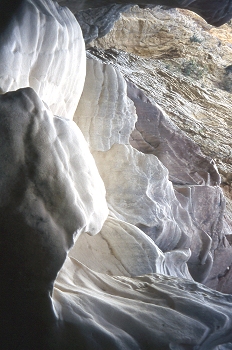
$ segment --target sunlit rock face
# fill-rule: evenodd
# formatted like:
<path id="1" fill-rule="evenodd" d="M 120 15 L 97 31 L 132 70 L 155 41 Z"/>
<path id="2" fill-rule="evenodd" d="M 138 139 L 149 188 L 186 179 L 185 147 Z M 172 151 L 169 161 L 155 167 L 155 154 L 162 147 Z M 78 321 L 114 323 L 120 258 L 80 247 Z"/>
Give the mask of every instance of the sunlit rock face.
<path id="1" fill-rule="evenodd" d="M 166 170 L 156 157 L 142 154 L 129 146 L 129 137 L 135 125 L 137 117 L 132 101 L 127 97 L 127 85 L 121 74 L 110 65 L 104 65 L 95 60 L 88 60 L 86 82 L 80 102 L 76 111 L 74 119 L 81 129 L 86 139 L 89 143 L 98 168 L 105 184 L 107 191 L 106 197 L 112 214 L 115 216 L 114 225 L 110 222 L 105 224 L 100 234 L 93 240 L 83 236 L 79 240 L 72 252 L 72 256 L 75 256 L 89 267 L 100 272 L 111 271 L 126 271 L 133 276 L 138 269 L 145 273 L 170 271 L 167 273 L 176 276 L 182 275 L 191 279 L 186 263 L 190 256 L 190 244 L 193 230 L 191 221 L 188 214 L 179 204 L 176 198 Z M 150 236 L 157 245 L 165 252 L 169 251 L 165 260 L 161 250 L 158 255 L 158 262 L 148 268 L 149 259 L 145 258 L 141 245 L 146 244 L 146 251 L 149 245 L 144 238 L 143 232 L 133 225 L 150 228 Z M 135 251 L 139 249 L 141 256 L 139 265 L 132 268 L 136 256 Z M 124 252 L 117 248 L 121 245 L 121 235 L 125 236 L 122 244 L 132 248 Z M 103 270 L 101 261 L 105 255 L 108 262 Z M 141 236 L 139 245 L 131 235 Z M 171 253 L 174 248 L 181 248 L 182 250 Z M 160 250 L 152 243 L 153 250 Z M 112 236 L 112 226 L 114 226 L 114 240 Z M 128 225 L 128 229 L 121 228 L 122 225 Z M 114 263 L 114 268 L 110 262 L 111 258 Z M 88 255 L 95 258 L 88 260 Z M 111 252 L 117 250 L 116 256 Z M 97 265 L 95 259 L 100 261 Z M 168 263 L 172 261 L 172 267 Z M 174 205 L 176 208 L 173 214 Z"/>
<path id="2" fill-rule="evenodd" d="M 198 16 L 188 11 L 172 9 L 166 10 L 159 7 L 152 10 L 144 10 L 134 7 L 122 16 L 113 29 L 108 35 L 93 42 L 94 48 L 90 48 L 88 55 L 109 64 L 120 70 L 124 77 L 134 84 L 128 83 L 128 96 L 134 101 L 138 117 L 136 127 L 131 136 L 131 144 L 143 153 L 154 153 L 169 170 L 169 177 L 178 192 L 182 191 L 182 195 L 177 195 L 184 205 L 192 190 L 179 189 L 179 185 L 219 185 L 221 181 L 215 171 L 214 161 L 218 167 L 222 180 L 222 188 L 226 196 L 226 210 L 224 215 L 223 211 L 224 201 L 217 190 L 212 189 L 212 198 L 217 198 L 217 208 L 221 208 L 220 225 L 212 226 L 210 237 L 214 230 L 219 238 L 219 256 L 214 251 L 215 259 L 215 266 L 223 266 L 218 282 L 222 286 L 226 279 L 230 280 L 229 269 L 231 265 L 229 243 L 232 224 L 231 187 L 231 146 L 230 142 L 231 94 L 229 90 L 231 82 L 229 72 L 231 53 L 231 28 L 229 24 L 217 29 L 209 25 Z M 184 132 L 173 126 L 168 132 L 170 123 L 164 118 L 165 112 Z M 131 54 L 124 51 L 126 43 L 123 31 L 129 35 L 128 48 Z M 191 140 L 195 141 L 207 157 L 203 156 L 199 149 Z M 225 258 L 225 263 L 221 264 L 221 257 Z M 214 227 L 221 227 L 215 231 Z M 203 192 L 203 186 L 199 191 Z"/>
<path id="3" fill-rule="evenodd" d="M 123 144 L 129 143 L 129 136 L 134 128 L 137 117 L 134 105 L 127 95 L 127 85 L 123 77 L 119 71 L 114 69 L 111 65 L 103 65 L 99 62 L 95 60 L 87 60 L 87 74 L 83 91 L 80 102 L 75 112 L 74 120 L 80 128 L 91 149 L 98 151 L 108 151 L 114 143 Z"/>
<path id="4" fill-rule="evenodd" d="M 230 85 L 228 80 L 230 76 L 229 69 L 231 62 L 231 25 L 226 25 L 221 29 L 216 29 L 209 25 L 198 16 L 186 11 L 174 9 L 165 10 L 158 8 L 151 10 L 144 10 L 134 7 L 122 16 L 108 35 L 92 43 L 92 45 L 104 50 L 109 49 L 101 58 L 106 62 L 113 64 L 125 77 L 131 81 L 143 91 L 150 102 L 158 104 L 184 132 L 200 146 L 202 151 L 215 160 L 219 170 L 227 173 L 232 171 L 230 155 L 231 147 L 228 141 L 230 137 L 231 101 Z M 128 43 L 126 41 L 126 32 L 129 36 Z"/>
<path id="5" fill-rule="evenodd" d="M 50 35 L 38 36 L 49 40 L 47 44 L 39 39 L 36 49 L 25 46 L 22 62 L 25 54 L 25 71 L 30 70 L 27 52 L 38 55 L 40 65 L 51 70 L 47 76 L 37 75 L 39 82 L 45 87 L 46 78 L 57 77 L 57 67 L 61 68 L 55 59 L 65 59 L 65 69 L 59 73 L 60 85 L 47 88 L 48 100 L 41 94 L 47 89 L 25 88 L 0 95 L 0 191 L 0 233 L 1 278 L 0 299 L 0 342 L 6 350 L 18 349 L 23 350 L 87 350 L 91 349 L 140 350 L 182 349 L 225 350 L 232 347 L 232 318 L 231 297 L 212 290 L 195 282 L 199 280 L 217 289 L 224 278 L 224 291 L 228 287 L 226 274 L 232 254 L 225 236 L 224 216 L 224 198 L 218 184 L 220 180 L 213 161 L 201 153 L 200 149 L 173 124 L 165 113 L 137 87 L 125 81 L 123 75 L 113 65 L 104 65 L 98 61 L 88 61 L 85 86 L 82 90 L 85 67 L 82 63 L 83 45 L 78 49 L 75 58 L 71 53 L 74 45 L 56 55 L 51 44 L 57 44 L 59 48 L 68 41 L 50 41 Z M 4 59 L 1 73 L 6 82 L 7 74 L 15 69 L 10 58 L 7 66 L 4 47 L 13 42 L 10 29 L 15 36 L 22 28 L 20 20 L 29 18 L 32 28 L 28 35 L 43 33 L 47 26 L 61 37 L 66 33 L 66 25 L 59 26 L 61 19 L 56 13 L 63 14 L 62 21 L 70 23 L 70 37 L 80 29 L 67 9 L 63 10 L 48 1 L 26 1 L 8 28 L 9 43 L 5 31 L 2 35 L 3 40 L 2 53 Z M 84 91 L 75 114 L 75 123 L 65 118 L 73 116 L 72 108 L 63 110 L 59 89 L 64 89 L 66 94 L 77 104 L 80 92 Z M 54 116 L 56 104 L 59 108 L 60 115 Z M 17 74 L 16 85 L 8 90 L 16 89 L 20 78 Z M 181 141 L 188 154 L 182 155 Z M 51 90 L 56 98 L 49 100 Z M 74 81 L 81 84 L 73 87 Z M 62 73 L 66 78 L 64 84 Z"/>
<path id="6" fill-rule="evenodd" d="M 95 60 L 87 60 L 87 74 L 84 90 L 74 118 L 84 134 L 89 143 L 98 168 L 106 187 L 107 192 L 106 197 L 111 212 L 119 219 L 138 227 L 148 235 L 164 253 L 178 249 L 182 250 L 183 266 L 187 261 L 193 277 L 198 281 L 204 282 L 212 287 L 217 288 L 220 278 L 232 263 L 232 251 L 224 235 L 230 232 L 224 224 L 223 219 L 225 203 L 221 189 L 219 188 L 220 178 L 213 160 L 203 155 L 200 149 L 184 132 L 179 129 L 157 105 L 151 103 L 141 90 L 131 83 L 127 82 L 127 91 L 122 75 L 111 65 L 103 64 Z M 125 123 L 132 120 L 132 127 L 138 117 L 134 130 L 130 128 L 124 128 L 124 139 L 119 131 Z M 177 256 L 172 255 L 173 266 L 179 266 Z M 136 119 L 134 109 L 126 107 L 131 105 L 132 99 L 137 113 Z M 184 255 L 189 248 L 192 256 Z M 129 146 L 129 135 L 130 142 L 139 152 Z M 95 238 L 96 246 L 98 239 L 101 246 L 100 238 Z M 174 268 L 173 276 L 178 269 Z M 88 255 L 82 252 L 81 256 Z M 96 248 L 99 252 L 103 249 Z M 84 252 L 83 246 L 80 250 Z"/>
<path id="7" fill-rule="evenodd" d="M 231 296 L 218 293 L 192 281 L 156 274 L 145 275 L 132 278 L 121 276 L 110 276 L 106 274 L 98 273 L 91 270 L 74 258 L 67 259 L 54 288 L 55 305 L 61 316 L 68 323 L 70 328 L 75 325 L 80 334 L 81 342 L 77 349 L 139 349 L 192 349 L 211 350 L 229 349 L 231 345 Z M 216 345 L 228 343 L 224 348 Z M 78 334 L 73 332 L 72 339 Z M 75 346 L 69 348 L 75 350 Z"/>
<path id="8" fill-rule="evenodd" d="M 122 72 L 124 76 L 142 89 L 151 102 L 158 104 L 185 133 L 200 146 L 203 153 L 214 159 L 219 169 L 223 182 L 230 184 L 231 162 L 230 126 L 231 112 L 231 81 L 229 69 L 231 62 L 231 25 L 227 24 L 217 29 L 209 25 L 198 16 L 188 11 L 174 9 L 164 10 L 160 8 L 156 8 L 151 11 L 135 7 L 122 16 L 108 35 L 92 43 L 99 48 L 106 49 L 114 48 L 102 55 L 104 61 L 113 64 Z M 230 195 L 227 189 L 229 207 L 231 208 Z M 228 221 L 231 222 L 231 214 L 227 212 Z M 126 32 L 130 39 L 126 42 Z"/>
<path id="9" fill-rule="evenodd" d="M 32 1 L 23 1 L 17 12 L 13 15 L 9 24 L 1 35 L 0 62 L 1 93 L 29 86 L 33 88 L 39 96 L 49 107 L 55 115 L 71 119 L 77 105 L 83 87 L 85 76 L 85 50 L 81 30 L 73 14 L 66 8 L 62 8 L 55 3 L 49 0 L 42 0 Z"/>

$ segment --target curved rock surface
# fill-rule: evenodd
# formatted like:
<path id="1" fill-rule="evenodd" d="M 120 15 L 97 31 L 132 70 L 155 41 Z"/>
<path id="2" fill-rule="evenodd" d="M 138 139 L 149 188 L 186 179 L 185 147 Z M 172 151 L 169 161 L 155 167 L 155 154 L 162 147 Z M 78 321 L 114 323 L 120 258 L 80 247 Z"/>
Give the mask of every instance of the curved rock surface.
<path id="1" fill-rule="evenodd" d="M 77 348 L 84 349 L 112 349 L 116 350 L 127 349 L 139 350 L 166 349 L 194 349 L 209 350 L 230 349 L 232 336 L 231 331 L 232 322 L 231 311 L 231 295 L 225 295 L 209 289 L 192 281 L 156 274 L 145 275 L 132 278 L 120 276 L 111 276 L 92 271 L 72 257 L 66 261 L 64 267 L 60 273 L 54 289 L 55 306 L 59 314 L 69 325 L 77 328 L 81 335 L 81 343 Z M 71 346 L 69 339 L 69 349 L 76 349 Z M 225 347 L 220 345 L 228 343 Z M 72 337 L 75 339 L 75 332 Z"/>
<path id="2" fill-rule="evenodd" d="M 0 64 L 1 94 L 10 91 L 29 86 L 34 89 L 42 100 L 47 104 L 54 114 L 67 118 L 72 119 L 76 107 L 82 91 L 85 77 L 85 48 L 81 30 L 73 14 L 66 8 L 62 8 L 52 1 L 46 0 L 24 0 L 17 12 L 13 15 L 9 24 L 5 30 L 1 33 Z"/>
<path id="3" fill-rule="evenodd" d="M 0 277 L 2 282 L 0 307 L 1 313 L 1 342 L 9 349 L 16 347 L 22 349 L 37 348 L 38 334 L 43 332 L 42 325 L 47 326 L 50 331 L 53 327 L 53 320 L 54 316 L 50 296 L 55 278 L 65 259 L 68 251 L 82 231 L 95 234 L 100 230 L 108 212 L 105 200 L 105 189 L 87 145 L 77 126 L 72 122 L 56 117 L 47 109 L 32 89 L 28 88 L 5 94 L 0 96 L 0 132 L 1 146 L 0 155 L 1 161 L 0 184 L 1 197 L 0 202 L 1 217 L 0 221 L 1 241 L 0 251 L 1 267 Z M 49 334 L 41 336 L 41 340 L 49 341 Z M 38 312 L 36 299 L 38 299 L 42 310 Z"/>
<path id="4" fill-rule="evenodd" d="M 108 152 L 93 152 L 94 157 L 101 176 L 106 187 L 106 198 L 112 212 L 120 219 L 135 225 L 142 225 L 152 228 L 150 235 L 159 247 L 166 252 L 189 244 L 190 239 L 186 232 L 191 230 L 191 225 L 189 221 L 188 215 L 182 208 L 175 197 L 172 185 L 168 180 L 168 171 L 156 157 L 152 155 L 145 155 L 139 152 L 128 145 L 119 145 L 115 144 Z"/>
<path id="5" fill-rule="evenodd" d="M 138 118 L 137 126 L 141 131 L 135 129 L 133 145 L 139 149 L 150 153 L 155 152 L 169 169 L 170 173 L 170 178 L 175 183 L 181 179 L 173 177 L 175 169 L 182 169 L 179 176 L 184 176 L 182 165 L 182 160 L 173 166 L 173 162 L 176 156 L 168 157 L 164 151 L 167 147 L 166 142 L 161 144 L 157 149 L 157 139 L 151 138 L 150 131 L 152 127 L 147 123 L 148 119 L 154 120 L 152 115 L 144 119 L 144 114 L 148 115 L 150 103 L 163 111 L 194 141 L 199 145 L 204 154 L 212 158 L 218 167 L 222 182 L 221 186 L 226 196 L 226 204 L 225 219 L 223 223 L 226 236 L 229 241 L 232 225 L 231 177 L 231 147 L 230 143 L 231 125 L 231 94 L 230 90 L 231 80 L 230 76 L 231 52 L 231 23 L 217 29 L 205 23 L 199 16 L 185 10 L 180 10 L 156 8 L 151 11 L 135 7 L 121 17 L 113 29 L 107 36 L 92 43 L 107 50 L 90 48 L 88 55 L 109 64 L 113 64 L 122 74 L 142 91 L 137 92 L 139 98 L 136 102 Z M 122 50 L 124 49 L 122 30 L 133 34 L 127 48 L 133 53 L 129 54 Z M 228 287 L 230 283 L 229 273 L 231 264 L 226 258 L 228 265 L 223 267 L 224 272 L 219 274 L 221 282 L 228 277 Z M 194 177 L 199 176 L 198 184 L 202 183 L 202 177 L 207 179 L 207 173 L 202 173 L 200 167 Z M 219 245 L 227 250 L 228 240 L 220 240 Z M 144 138 L 147 132 L 147 142 L 154 141 L 154 146 L 149 145 L 140 138 Z M 228 255 L 221 252 L 217 257 L 218 262 Z M 144 104 L 144 99 L 144 93 L 150 102 Z M 156 36 L 153 36 L 153 28 L 157 28 Z M 133 40 L 135 47 L 129 45 Z M 139 18 L 140 27 L 135 19 Z M 176 53 L 176 57 L 171 57 L 172 53 Z M 194 161 L 194 167 L 198 167 Z M 189 180 L 193 175 L 192 171 Z"/>
<path id="6" fill-rule="evenodd" d="M 181 249 L 163 253 L 150 238 L 135 226 L 123 221 L 119 220 L 114 217 L 109 216 L 104 225 L 101 231 L 98 235 L 91 237 L 85 234 L 81 235 L 77 243 L 70 252 L 69 256 L 75 258 L 93 271 L 102 273 L 113 276 L 119 275 L 133 277 L 155 272 L 162 274 L 191 279 L 186 262 L 187 262 L 191 254 L 190 249 Z"/>
<path id="7" fill-rule="evenodd" d="M 0 65 L 5 89 L 17 88 L 22 72 L 29 80 L 32 67 L 29 57 L 40 57 L 34 63 L 36 70 L 50 73 L 37 76 L 39 89 L 38 94 L 30 87 L 0 95 L 0 211 L 0 258 L 1 262 L 0 315 L 0 342 L 4 349 L 34 350 L 85 350 L 89 349 L 146 350 L 176 349 L 225 350 L 232 347 L 232 320 L 231 295 L 222 294 L 197 283 L 194 279 L 216 287 L 228 288 L 227 278 L 231 273 L 231 249 L 225 237 L 224 216 L 224 197 L 217 183 L 219 178 L 213 162 L 202 154 L 197 146 L 181 132 L 155 104 L 149 102 L 138 88 L 126 84 L 122 74 L 111 65 L 103 65 L 98 62 L 89 61 L 85 87 L 75 117 L 76 122 L 81 125 L 85 138 L 74 122 L 64 118 L 68 110 L 70 119 L 82 89 L 85 67 L 82 63 L 84 46 L 75 46 L 76 40 L 70 44 L 65 38 L 65 34 L 73 39 L 79 37 L 79 28 L 68 9 L 63 10 L 47 0 L 31 1 L 27 0 L 13 18 L 7 30 L 2 33 L 2 61 Z M 153 154 L 147 154 L 147 148 L 137 144 L 138 151 L 129 144 L 129 138 L 138 116 L 138 131 L 144 142 L 149 142 Z M 28 19 L 32 29 L 25 34 L 25 50 L 11 51 L 12 45 L 20 38 Z M 46 78 L 61 76 L 60 86 L 48 87 L 48 100 L 43 103 L 41 94 L 45 90 Z M 187 156 L 181 160 L 181 149 L 175 145 L 180 140 L 191 155 L 191 148 L 195 153 L 191 158 L 192 164 L 185 167 Z M 73 106 L 62 112 L 62 99 L 59 89 L 64 89 Z M 142 118 L 144 109 L 153 120 L 150 126 L 156 129 L 154 144 L 150 137 L 149 123 Z M 183 175 L 179 176 L 168 160 L 173 156 L 181 169 L 185 168 Z M 168 141 L 155 156 L 156 142 L 170 136 Z M 65 64 L 63 71 L 57 72 L 62 67 L 56 61 L 59 57 Z M 63 48 L 56 57 L 53 44 Z M 169 171 L 162 163 L 162 159 L 170 168 L 173 184 L 169 179 Z M 19 72 L 12 70 L 20 57 Z M 56 103 L 61 116 L 53 116 Z M 55 30 L 45 36 L 47 28 Z M 57 34 L 61 40 L 50 40 Z M 33 40 L 39 45 L 26 45 Z M 5 60 L 9 47 L 9 61 Z M 67 33 L 65 20 L 70 25 Z M 107 59 L 116 59 L 111 53 Z M 88 143 L 95 158 L 90 153 Z M 178 179 L 174 186 L 174 178 Z"/>
<path id="8" fill-rule="evenodd" d="M 145 96 L 143 92 L 131 83 L 127 83 L 127 93 L 135 104 L 138 119 L 130 141 L 132 145 L 145 155 L 135 151 L 129 145 L 125 146 L 117 144 L 123 142 L 117 128 L 113 129 L 119 119 L 121 126 L 134 116 L 134 111 L 127 108 L 128 100 L 122 75 L 110 65 L 102 64 L 98 61 L 88 60 L 86 82 L 80 103 L 75 114 L 75 120 L 79 125 L 90 145 L 99 170 L 107 189 L 107 200 L 112 213 L 119 219 L 135 225 L 148 234 L 163 252 L 173 253 L 173 249 L 182 249 L 183 257 L 186 249 L 191 249 L 191 256 L 185 259 L 195 280 L 202 281 L 211 287 L 218 288 L 220 278 L 232 263 L 231 255 L 232 251 L 224 235 L 230 232 L 224 222 L 223 218 L 225 207 L 225 202 L 221 191 L 219 187 L 220 177 L 212 159 L 203 155 L 198 146 L 172 122 L 158 106 L 151 103 Z M 108 94 L 106 99 L 98 98 L 106 95 L 104 91 L 108 85 L 107 91 L 111 91 L 108 86 L 114 86 L 114 93 Z M 130 128 L 127 127 L 124 142 L 128 143 Z M 103 150 L 103 145 L 109 145 L 107 135 L 111 135 L 111 144 Z M 178 258 L 172 255 L 173 266 L 177 264 Z M 99 253 L 98 261 L 102 259 L 98 244 L 96 248 Z M 116 84 L 116 77 L 120 77 L 121 84 Z M 119 113 L 112 112 L 112 107 L 117 111 L 120 105 Z M 104 133 L 97 132 L 101 129 L 104 124 Z M 104 152 L 97 152 L 101 147 Z M 169 172 L 163 167 L 162 163 L 166 166 Z M 209 215 L 214 211 L 214 216 Z M 95 103 L 89 103 L 94 99 Z M 96 244 L 99 239 L 95 238 Z M 172 179 L 172 183 L 167 180 Z"/>
<path id="9" fill-rule="evenodd" d="M 134 105 L 127 95 L 127 84 L 120 72 L 116 70 L 110 65 L 104 65 L 94 60 L 87 60 L 87 74 L 83 91 L 80 102 L 75 112 L 74 120 L 80 128 L 91 149 L 98 151 L 108 151 L 114 143 L 125 144 L 129 143 L 129 136 L 134 128 L 137 117 Z"/>

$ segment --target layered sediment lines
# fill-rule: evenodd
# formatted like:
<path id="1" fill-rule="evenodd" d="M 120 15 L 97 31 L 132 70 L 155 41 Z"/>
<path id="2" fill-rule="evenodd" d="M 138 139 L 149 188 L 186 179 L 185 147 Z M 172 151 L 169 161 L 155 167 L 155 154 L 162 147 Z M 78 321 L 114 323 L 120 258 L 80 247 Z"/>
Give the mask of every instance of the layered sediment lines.
<path id="1" fill-rule="evenodd" d="M 25 1 L 2 36 L 0 51 L 0 75 L 2 79 L 2 94 L 0 98 L 0 208 L 1 212 L 0 223 L 1 288 L 0 293 L 0 341 L 6 349 L 39 350 L 112 349 L 119 350 L 178 349 L 182 348 L 208 350 L 228 349 L 232 342 L 232 319 L 231 296 L 209 288 L 230 290 L 229 276 L 231 261 L 231 248 L 226 238 L 230 231 L 224 223 L 225 203 L 222 191 L 219 185 L 220 177 L 214 162 L 209 155 L 205 156 L 197 145 L 170 120 L 167 113 L 138 87 L 126 81 L 124 69 L 117 69 L 114 61 L 107 65 L 99 61 L 104 59 L 104 53 L 99 54 L 100 59 L 87 61 L 86 79 L 83 41 L 78 24 L 70 12 L 47 0 Z"/>

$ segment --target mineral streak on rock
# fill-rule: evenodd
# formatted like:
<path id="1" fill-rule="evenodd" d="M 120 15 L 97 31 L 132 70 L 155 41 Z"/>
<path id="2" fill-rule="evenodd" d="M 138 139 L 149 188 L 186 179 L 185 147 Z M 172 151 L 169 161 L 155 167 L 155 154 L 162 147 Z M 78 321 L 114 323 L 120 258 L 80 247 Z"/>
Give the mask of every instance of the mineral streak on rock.
<path id="1" fill-rule="evenodd" d="M 35 90 L 43 101 L 47 104 L 54 114 L 67 118 L 72 119 L 76 107 L 82 91 L 85 77 L 85 52 L 84 43 L 80 27 L 75 19 L 74 15 L 66 8 L 62 8 L 55 3 L 49 0 L 24 0 L 17 12 L 13 15 L 9 24 L 5 30 L 1 33 L 0 64 L 1 93 L 29 86 Z"/>

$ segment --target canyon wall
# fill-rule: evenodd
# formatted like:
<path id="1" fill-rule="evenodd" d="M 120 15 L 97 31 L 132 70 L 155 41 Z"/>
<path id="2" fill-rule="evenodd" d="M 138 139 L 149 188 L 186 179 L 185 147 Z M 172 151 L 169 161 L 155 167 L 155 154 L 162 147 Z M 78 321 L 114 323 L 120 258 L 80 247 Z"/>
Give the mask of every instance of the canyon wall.
<path id="1" fill-rule="evenodd" d="M 98 32 L 88 37 L 87 61 L 82 33 L 74 15 L 68 10 L 49 0 L 25 0 L 13 15 L 7 27 L 1 32 L 0 61 L 1 88 L 0 103 L 0 180 L 1 240 L 0 339 L 5 349 L 37 350 L 142 349 L 146 350 L 177 349 L 224 350 L 232 348 L 232 283 L 230 278 L 232 262 L 229 180 L 230 162 L 224 159 L 229 143 L 230 124 L 229 120 L 230 90 L 220 83 L 223 76 L 229 85 L 230 63 L 229 24 L 218 32 L 198 16 L 182 10 L 162 8 L 141 9 L 122 2 L 107 9 L 109 15 L 103 24 L 102 35 L 107 33 L 112 12 L 114 21 L 122 10 L 127 10 L 116 23 L 111 32 L 101 39 Z M 207 56 L 213 42 L 216 46 L 211 55 L 211 71 L 207 74 L 192 67 L 194 60 Z M 230 3 L 224 1 L 217 17 L 211 16 L 211 22 L 218 24 L 230 15 Z M 179 2 L 183 6 L 196 6 L 196 11 L 205 14 L 205 2 Z M 217 140 L 217 157 L 211 147 L 213 139 Z M 79 2 L 80 8 L 91 7 L 92 2 Z M 212 42 L 203 45 L 199 41 L 209 37 Z M 225 177 L 222 189 L 220 172 Z M 219 4 L 214 1 L 211 14 Z M 218 140 L 214 134 L 222 129 Z M 223 189 L 229 199 L 227 207 Z M 191 58 L 190 67 L 185 63 Z M 68 2 L 75 7 L 78 3 Z"/>

